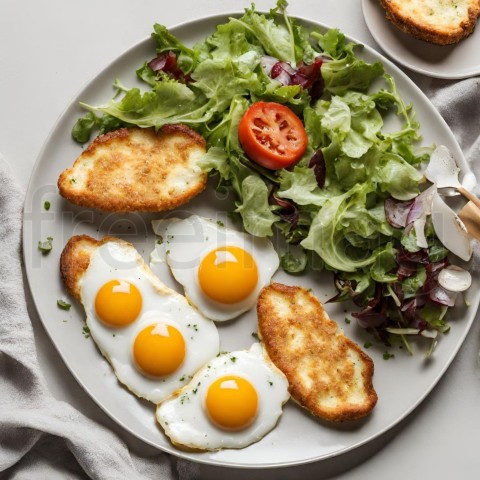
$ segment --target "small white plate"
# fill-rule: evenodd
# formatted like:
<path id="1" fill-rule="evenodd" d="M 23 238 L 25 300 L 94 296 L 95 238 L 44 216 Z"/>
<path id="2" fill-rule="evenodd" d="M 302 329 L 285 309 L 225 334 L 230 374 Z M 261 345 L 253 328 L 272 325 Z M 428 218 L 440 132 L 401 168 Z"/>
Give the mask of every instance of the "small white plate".
<path id="1" fill-rule="evenodd" d="M 459 79 L 471 77 L 480 74 L 480 31 L 478 27 L 470 36 L 456 44 L 447 46 L 441 46 L 418 40 L 400 30 L 385 18 L 385 11 L 378 0 L 362 0 L 362 7 L 365 21 L 370 32 L 381 49 L 395 61 L 412 70 L 432 77 L 448 79 Z"/>

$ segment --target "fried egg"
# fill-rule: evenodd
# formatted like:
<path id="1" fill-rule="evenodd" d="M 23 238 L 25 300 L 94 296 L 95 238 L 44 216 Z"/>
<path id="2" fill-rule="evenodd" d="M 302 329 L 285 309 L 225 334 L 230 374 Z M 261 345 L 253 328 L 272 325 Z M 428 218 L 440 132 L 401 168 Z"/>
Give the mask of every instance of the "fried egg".
<path id="1" fill-rule="evenodd" d="M 186 296 L 206 317 L 216 321 L 223 321 L 233 319 L 254 306 L 260 291 L 264 286 L 269 284 L 272 276 L 279 267 L 279 258 L 269 239 L 256 237 L 225 227 L 221 221 L 217 222 L 194 215 L 182 220 L 154 221 L 153 226 L 155 233 L 162 237 L 162 244 L 156 246 L 156 250 L 151 256 L 153 262 L 165 258 L 175 279 L 183 286 Z"/>
<path id="2" fill-rule="evenodd" d="M 282 413 L 283 404 L 289 399 L 288 382 L 285 376 L 270 360 L 259 343 L 254 343 L 249 350 L 239 351 L 219 355 L 198 371 L 188 385 L 176 392 L 157 407 L 156 418 L 174 445 L 186 448 L 204 450 L 216 450 L 226 448 L 242 448 L 258 441 L 274 428 Z"/>
<path id="3" fill-rule="evenodd" d="M 176 390 L 184 386 L 197 370 L 219 352 L 219 337 L 215 324 L 201 315 L 183 296 L 168 288 L 153 274 L 132 245 L 122 241 L 107 241 L 93 251 L 88 268 L 81 279 L 80 297 L 86 312 L 86 323 L 97 346 L 111 364 L 120 382 L 136 395 L 155 403 L 159 402 Z"/>

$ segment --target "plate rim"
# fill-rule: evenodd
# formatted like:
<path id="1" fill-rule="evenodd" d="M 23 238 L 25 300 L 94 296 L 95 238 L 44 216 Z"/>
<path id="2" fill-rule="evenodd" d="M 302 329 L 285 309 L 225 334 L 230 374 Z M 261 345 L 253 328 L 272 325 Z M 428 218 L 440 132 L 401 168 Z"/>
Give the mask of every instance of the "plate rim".
<path id="1" fill-rule="evenodd" d="M 31 239 L 26 239 L 25 219 L 24 215 L 27 203 L 31 199 L 33 186 L 36 175 L 40 167 L 40 161 L 43 157 L 53 135 L 72 106 L 78 101 L 85 90 L 115 64 L 135 50 L 147 44 L 151 39 L 150 35 L 138 41 L 123 51 L 99 70 L 80 87 L 67 104 L 52 126 L 37 156 L 29 178 L 22 210 L 22 258 L 24 263 L 27 282 L 33 301 L 35 310 L 45 332 L 70 373 L 79 385 L 101 409 L 110 418 L 121 428 L 125 430 L 138 439 L 164 452 L 196 463 L 231 468 L 264 470 L 270 468 L 281 468 L 318 462 L 342 455 L 358 448 L 381 436 L 406 419 L 424 400 L 432 391 L 443 376 L 462 346 L 472 326 L 474 319 L 474 315 L 458 340 L 458 345 L 451 351 L 437 375 L 429 382 L 429 386 L 417 400 L 406 409 L 400 416 L 369 436 L 351 445 L 320 456 L 285 462 L 266 463 L 262 464 L 234 463 L 191 455 L 176 448 L 169 444 L 167 447 L 160 446 L 142 436 L 120 420 L 97 399 L 95 394 L 79 377 L 75 369 L 66 359 L 59 346 L 53 339 L 47 326 L 39 312 L 37 299 L 38 293 L 32 287 L 32 278 L 28 271 L 29 259 L 26 245 Z M 430 101 L 416 83 L 391 60 L 376 49 L 355 38 L 342 30 L 348 40 L 363 46 L 366 51 L 376 57 L 387 67 L 394 70 L 394 74 L 401 77 L 408 83 L 410 88 L 418 93 L 431 105 Z M 208 15 L 180 22 L 166 27 L 172 32 L 198 23 L 214 21 L 218 23 L 227 19 L 231 16 L 238 16 L 243 14 L 243 10 L 234 10 L 216 14 Z M 289 15 L 301 22 L 325 29 L 337 28 L 325 23 L 313 20 L 300 15 Z M 438 113 L 438 121 L 451 132 L 453 140 L 461 153 L 462 159 L 466 163 L 463 153 L 455 136 L 442 116 Z M 476 311 L 479 305 L 475 306 Z"/>

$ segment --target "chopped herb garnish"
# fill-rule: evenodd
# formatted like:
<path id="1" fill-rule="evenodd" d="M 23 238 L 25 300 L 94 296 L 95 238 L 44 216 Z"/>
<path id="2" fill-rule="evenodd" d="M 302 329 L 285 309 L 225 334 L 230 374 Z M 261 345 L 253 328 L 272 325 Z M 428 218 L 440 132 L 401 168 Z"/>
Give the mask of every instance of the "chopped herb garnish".
<path id="1" fill-rule="evenodd" d="M 351 319 L 347 317 L 345 319 L 345 323 L 348 324 L 352 323 L 351 322 Z"/>
<path id="2" fill-rule="evenodd" d="M 273 386 L 273 382 L 269 380 L 268 382 L 270 386 Z"/>
<path id="3" fill-rule="evenodd" d="M 236 362 L 237 358 L 233 356 L 229 358 L 231 359 L 230 360 L 234 363 Z"/>
<path id="4" fill-rule="evenodd" d="M 71 184 L 76 183 L 76 179 L 75 178 L 71 178 L 70 181 L 70 183 L 73 183 Z"/>
<path id="5" fill-rule="evenodd" d="M 185 375 L 184 375 L 178 380 L 182 382 L 185 381 Z"/>
<path id="6" fill-rule="evenodd" d="M 252 332 L 252 337 L 256 338 L 258 341 L 259 337 L 259 336 L 257 332 Z"/>
<path id="7" fill-rule="evenodd" d="M 364 343 L 364 348 L 366 349 L 370 348 L 373 344 L 369 341 L 368 341 Z"/>
<path id="8" fill-rule="evenodd" d="M 51 205 L 52 204 L 48 201 L 45 201 L 44 204 L 44 209 L 48 211 L 50 209 Z"/>
<path id="9" fill-rule="evenodd" d="M 392 354 L 386 351 L 386 352 L 383 353 L 383 358 L 384 360 L 388 360 L 393 357 L 394 357 L 394 354 Z"/>
<path id="10" fill-rule="evenodd" d="M 42 242 L 43 241 L 39 241 L 38 244 L 38 248 L 44 255 L 49 253 L 52 250 L 53 246 L 53 237 L 47 237 L 47 240 Z"/>
<path id="11" fill-rule="evenodd" d="M 221 227 L 224 227 L 225 225 L 223 221 L 219 220 L 217 220 L 217 225 Z"/>
<path id="12" fill-rule="evenodd" d="M 85 338 L 89 338 L 91 334 L 90 331 L 89 327 L 86 325 L 85 325 L 82 330 L 83 334 Z"/>
<path id="13" fill-rule="evenodd" d="M 71 308 L 71 304 L 68 303 L 60 299 L 58 299 L 57 302 L 57 306 L 62 309 L 65 310 L 69 310 Z"/>

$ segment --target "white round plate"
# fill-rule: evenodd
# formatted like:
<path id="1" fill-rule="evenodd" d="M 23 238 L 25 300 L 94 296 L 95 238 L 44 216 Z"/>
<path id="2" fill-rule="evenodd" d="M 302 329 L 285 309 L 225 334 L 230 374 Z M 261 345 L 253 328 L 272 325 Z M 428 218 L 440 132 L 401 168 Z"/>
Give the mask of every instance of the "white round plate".
<path id="1" fill-rule="evenodd" d="M 378 0 L 362 0 L 362 7 L 365 20 L 371 34 L 383 51 L 398 63 L 412 70 L 432 77 L 448 79 L 459 79 L 466 78 L 480 74 L 480 29 L 478 28 L 468 37 L 456 44 L 447 46 L 441 46 L 418 40 L 400 30 L 385 18 L 385 11 Z"/>
<path id="2" fill-rule="evenodd" d="M 61 171 L 70 166 L 82 150 L 70 136 L 72 125 L 83 112 L 78 105 L 79 100 L 95 105 L 108 101 L 113 94 L 112 83 L 117 77 L 126 86 L 136 84 L 135 70 L 155 54 L 154 42 L 148 38 L 123 54 L 87 85 L 70 104 L 47 139 L 33 172 L 26 197 L 24 215 L 24 257 L 28 279 L 35 303 L 45 328 L 68 368 L 83 387 L 106 413 L 127 430 L 146 442 L 172 454 L 200 462 L 226 466 L 249 467 L 285 466 L 315 461 L 341 454 L 371 440 L 395 425 L 418 405 L 432 389 L 445 371 L 460 347 L 472 323 L 480 298 L 477 277 L 468 295 L 471 307 L 457 306 L 450 316 L 452 327 L 450 333 L 442 337 L 432 359 L 428 362 L 423 358 L 424 349 L 417 345 L 415 355 L 411 357 L 398 347 L 387 349 L 396 355 L 387 361 L 383 359 L 384 346 L 376 342 L 368 351 L 375 363 L 374 384 L 380 400 L 369 417 L 354 423 L 330 424 L 316 419 L 292 402 L 288 402 L 277 427 L 259 442 L 244 449 L 204 453 L 185 453 L 173 447 L 155 422 L 153 405 L 137 399 L 118 383 L 108 363 L 103 359 L 91 338 L 84 338 L 84 310 L 75 300 L 69 312 L 57 308 L 57 299 L 68 299 L 59 274 L 59 256 L 68 239 L 74 234 L 87 234 L 99 238 L 105 235 L 116 235 L 133 242 L 146 261 L 156 242 L 149 221 L 155 216 L 133 214 L 123 215 L 105 214 L 71 205 L 57 194 L 56 181 Z M 368 47 L 361 52 L 364 59 L 370 62 L 381 60 L 397 82 L 398 88 L 406 102 L 415 104 L 418 119 L 423 125 L 424 144 L 440 142 L 448 146 L 456 157 L 464 162 L 462 153 L 453 135 L 439 114 L 415 84 L 392 63 Z M 255 310 L 233 321 L 219 326 L 222 350 L 247 349 L 255 340 L 251 334 L 257 330 Z M 181 209 L 180 216 L 195 213 L 214 218 L 224 218 L 229 199 L 218 197 L 213 188 L 209 189 Z M 308 276 L 292 276 L 279 272 L 274 279 L 289 284 L 298 284 L 312 289 L 323 302 L 335 293 L 331 276 L 325 273 Z M 171 31 L 190 46 L 214 31 L 214 26 L 227 20 L 225 15 L 206 18 L 175 27 Z M 327 304 L 327 310 L 351 338 L 361 345 L 373 339 L 353 322 L 344 322 L 352 308 L 346 304 Z M 38 241 L 53 236 L 53 250 L 47 255 L 42 255 L 37 248 Z M 179 289 L 166 271 L 161 277 L 169 286 Z M 49 212 L 42 208 L 46 199 L 52 204 Z M 312 23 L 305 20 L 306 27 L 314 27 Z"/>

